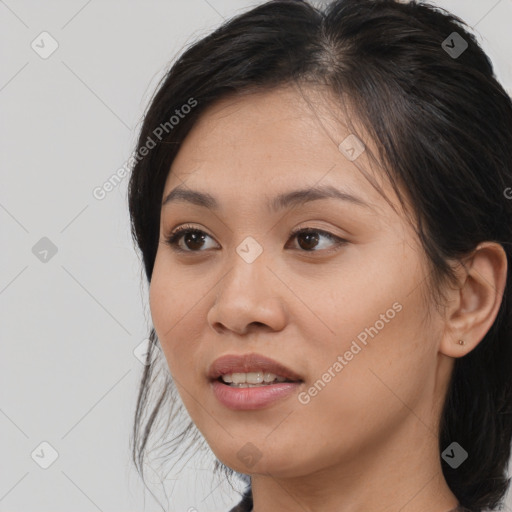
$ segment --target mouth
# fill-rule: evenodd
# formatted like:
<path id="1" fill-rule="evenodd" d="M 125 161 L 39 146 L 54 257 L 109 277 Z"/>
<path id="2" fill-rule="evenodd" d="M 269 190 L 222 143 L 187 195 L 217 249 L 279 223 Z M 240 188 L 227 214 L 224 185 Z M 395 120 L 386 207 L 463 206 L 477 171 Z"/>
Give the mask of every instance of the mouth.
<path id="1" fill-rule="evenodd" d="M 219 382 L 228 386 L 238 388 L 244 388 L 268 386 L 285 382 L 286 383 L 297 383 L 304 382 L 301 380 L 291 380 L 281 375 L 277 375 L 271 372 L 256 371 L 258 372 L 237 372 L 224 374 L 215 379 Z"/>
<path id="2" fill-rule="evenodd" d="M 213 394 L 222 406 L 235 411 L 248 411 L 266 408 L 290 398 L 299 390 L 305 380 L 299 374 L 281 363 L 260 354 L 251 353 L 243 355 L 225 355 L 215 360 L 211 366 L 208 374 Z"/>
<path id="3" fill-rule="evenodd" d="M 300 383 L 304 381 L 299 374 L 282 364 L 274 360 L 260 354 L 251 353 L 242 355 L 226 355 L 216 359 L 210 368 L 208 376 L 211 381 L 217 381 L 230 387 L 243 388 L 270 386 L 283 383 Z"/>

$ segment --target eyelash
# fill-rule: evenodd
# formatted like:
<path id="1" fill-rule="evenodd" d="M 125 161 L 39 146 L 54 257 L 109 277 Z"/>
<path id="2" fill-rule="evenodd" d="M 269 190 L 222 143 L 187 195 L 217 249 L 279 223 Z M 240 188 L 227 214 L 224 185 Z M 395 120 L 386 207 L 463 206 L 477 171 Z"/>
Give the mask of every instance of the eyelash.
<path id="1" fill-rule="evenodd" d="M 191 253 L 206 252 L 202 250 L 186 250 L 179 247 L 178 243 L 183 236 L 189 233 L 197 233 L 204 234 L 211 237 L 208 233 L 189 225 L 184 225 L 177 228 L 166 238 L 166 242 L 174 251 L 182 253 Z M 299 251 L 307 253 L 320 252 L 325 252 L 329 253 L 338 250 L 340 246 L 345 245 L 348 241 L 321 229 L 308 227 L 304 228 L 299 228 L 291 232 L 290 237 L 291 238 L 303 233 L 309 234 L 314 233 L 318 233 L 324 236 L 331 241 L 334 242 L 334 247 L 330 249 L 325 249 L 320 251 L 316 250 L 310 250 L 310 251 L 298 249 Z"/>

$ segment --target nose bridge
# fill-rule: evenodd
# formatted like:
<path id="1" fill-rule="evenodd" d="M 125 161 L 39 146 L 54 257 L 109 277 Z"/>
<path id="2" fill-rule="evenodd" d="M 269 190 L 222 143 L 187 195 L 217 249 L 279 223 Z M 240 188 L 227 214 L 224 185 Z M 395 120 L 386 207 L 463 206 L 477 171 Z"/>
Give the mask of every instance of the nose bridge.
<path id="1" fill-rule="evenodd" d="M 246 236 L 235 248 L 228 261 L 230 271 L 221 284 L 223 294 L 230 293 L 235 293 L 240 303 L 246 301 L 251 297 L 258 295 L 269 288 L 262 284 L 269 282 L 266 274 L 270 274 L 267 265 L 267 259 L 262 246 L 253 236 Z"/>
<path id="2" fill-rule="evenodd" d="M 253 237 L 245 237 L 227 260 L 227 273 L 219 283 L 215 301 L 208 314 L 208 321 L 213 326 L 221 324 L 226 328 L 239 332 L 244 331 L 247 326 L 252 323 L 266 324 L 274 329 L 281 329 L 285 316 L 282 302 L 276 293 L 275 283 L 270 283 L 275 278 L 267 267 L 268 261 L 261 245 Z"/>

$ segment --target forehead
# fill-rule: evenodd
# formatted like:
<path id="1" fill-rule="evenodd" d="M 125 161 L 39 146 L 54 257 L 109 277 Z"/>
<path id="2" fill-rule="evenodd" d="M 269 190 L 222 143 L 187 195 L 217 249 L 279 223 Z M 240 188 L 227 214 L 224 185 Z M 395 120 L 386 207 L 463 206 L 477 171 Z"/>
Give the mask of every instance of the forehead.
<path id="1" fill-rule="evenodd" d="M 368 149 L 373 150 L 371 141 L 365 138 L 363 143 L 360 128 L 357 137 L 352 133 L 340 111 L 336 112 L 326 94 L 310 88 L 302 94 L 291 86 L 273 90 L 220 100 L 206 109 L 185 139 L 172 165 L 164 189 L 164 197 L 173 189 L 179 185 L 204 190 L 214 190 L 233 197 L 268 198 L 271 190 L 277 192 L 297 188 L 324 186 L 336 187 L 359 196 L 378 207 L 382 206 L 383 198 L 363 175 L 367 173 L 384 189 L 388 189 L 386 194 L 393 194 L 382 174 L 368 156 Z M 357 120 L 351 115 L 352 123 Z"/>

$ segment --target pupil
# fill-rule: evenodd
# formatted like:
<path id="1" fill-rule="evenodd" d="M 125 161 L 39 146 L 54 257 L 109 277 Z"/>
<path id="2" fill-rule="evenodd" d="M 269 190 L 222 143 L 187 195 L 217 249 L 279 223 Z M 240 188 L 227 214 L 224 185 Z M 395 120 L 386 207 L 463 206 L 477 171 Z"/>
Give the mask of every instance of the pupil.
<path id="1" fill-rule="evenodd" d="M 204 241 L 204 235 L 194 232 L 190 232 L 192 233 L 188 233 L 185 237 L 185 242 L 186 244 L 189 249 L 199 248 L 201 247 L 201 243 L 199 243 Z M 192 244 L 197 243 L 195 244 L 199 244 L 195 247 L 190 247 L 190 241 L 192 238 Z"/>
<path id="2" fill-rule="evenodd" d="M 313 241 L 314 242 L 312 246 L 306 247 L 300 247 L 307 249 L 311 249 L 315 247 L 316 243 L 318 243 L 318 238 L 319 238 L 317 233 L 304 233 L 299 236 L 299 239 L 309 237 L 309 242 Z"/>

